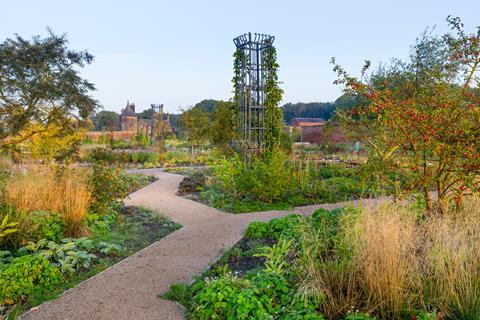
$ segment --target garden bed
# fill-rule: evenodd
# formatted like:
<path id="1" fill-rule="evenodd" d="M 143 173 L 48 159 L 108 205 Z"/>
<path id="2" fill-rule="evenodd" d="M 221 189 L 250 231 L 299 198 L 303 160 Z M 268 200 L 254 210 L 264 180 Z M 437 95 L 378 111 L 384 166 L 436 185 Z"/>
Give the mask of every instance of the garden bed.
<path id="1" fill-rule="evenodd" d="M 8 313 L 13 317 L 27 309 L 57 296 L 69 288 L 103 270 L 181 227 L 152 211 L 133 207 L 125 207 L 122 200 L 129 194 L 153 182 L 157 178 L 150 176 L 125 173 L 122 169 L 107 165 L 97 163 L 89 167 L 64 167 L 30 166 L 21 170 L 7 163 L 0 170 L 0 272 L 0 318 Z"/>
<path id="2" fill-rule="evenodd" d="M 268 166 L 260 165 L 256 168 L 242 168 L 243 164 L 232 160 L 233 164 L 225 163 L 210 169 L 190 171 L 185 171 L 186 176 L 181 183 L 177 194 L 191 200 L 199 202 L 229 213 L 245 213 L 272 210 L 288 210 L 298 206 L 327 203 L 334 203 L 378 196 L 387 194 L 391 191 L 375 189 L 374 182 L 364 177 L 360 167 L 350 167 L 337 164 L 324 165 L 300 164 L 287 161 L 274 165 L 278 166 L 272 169 Z"/>
<path id="3" fill-rule="evenodd" d="M 171 221 L 157 213 L 143 208 L 129 206 L 121 208 L 117 216 L 109 222 L 107 218 L 101 222 L 97 221 L 91 225 L 92 232 L 86 241 L 91 241 L 91 249 L 87 250 L 89 254 L 93 254 L 91 261 L 87 267 L 81 267 L 72 271 L 72 273 L 66 273 L 62 282 L 46 291 L 41 291 L 27 296 L 15 306 L 13 312 L 18 314 L 25 310 L 57 297 L 66 290 L 75 286 L 81 282 L 110 267 L 129 256 L 164 237 L 180 228 L 180 225 Z M 4 312 L 8 310 L 12 311 L 12 305 L 4 307 Z"/>
<path id="4" fill-rule="evenodd" d="M 379 320 L 396 319 L 401 320 L 478 319 L 480 315 L 478 291 L 480 287 L 478 275 L 480 234 L 478 226 L 479 199 L 473 198 L 468 201 L 460 216 L 452 217 L 434 217 L 424 220 L 419 219 L 426 208 L 415 204 L 388 204 L 375 208 L 349 208 L 330 210 L 318 209 L 310 218 L 295 214 L 267 222 L 252 222 L 239 242 L 191 284 L 175 284 L 164 294 L 164 298 L 178 301 L 186 307 L 189 319 L 195 320 L 218 319 L 267 319 L 294 320 L 298 319 L 361 320 Z"/>

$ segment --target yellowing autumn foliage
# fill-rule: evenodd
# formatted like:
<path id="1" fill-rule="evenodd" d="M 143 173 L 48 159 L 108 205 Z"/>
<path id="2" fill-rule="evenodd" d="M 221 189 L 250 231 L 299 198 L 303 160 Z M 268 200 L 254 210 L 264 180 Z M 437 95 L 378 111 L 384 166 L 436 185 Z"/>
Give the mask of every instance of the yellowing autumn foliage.
<path id="1" fill-rule="evenodd" d="M 50 162 L 53 160 L 63 160 L 67 161 L 76 155 L 81 143 L 85 136 L 86 130 L 83 128 L 76 131 L 63 129 L 59 126 L 51 125 L 47 128 L 43 128 L 38 125 L 32 125 L 28 128 L 28 132 L 34 130 L 39 132 L 25 140 L 20 146 L 23 153 L 29 154 L 30 158 L 34 160 L 43 160 L 46 162 Z"/>

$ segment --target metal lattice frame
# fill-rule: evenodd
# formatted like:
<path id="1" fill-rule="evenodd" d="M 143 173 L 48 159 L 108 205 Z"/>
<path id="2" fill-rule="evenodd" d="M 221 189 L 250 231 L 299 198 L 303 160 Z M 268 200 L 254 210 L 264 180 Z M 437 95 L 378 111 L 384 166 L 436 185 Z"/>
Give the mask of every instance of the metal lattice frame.
<path id="1" fill-rule="evenodd" d="M 275 38 L 269 35 L 248 33 L 237 37 L 233 40 L 237 49 L 239 68 L 238 80 L 237 84 L 238 100 L 239 131 L 241 140 L 237 142 L 237 146 L 244 154 L 245 158 L 249 158 L 254 155 L 260 156 L 263 152 L 265 131 L 265 84 L 269 70 L 264 62 L 264 57 L 265 51 L 271 48 Z"/>

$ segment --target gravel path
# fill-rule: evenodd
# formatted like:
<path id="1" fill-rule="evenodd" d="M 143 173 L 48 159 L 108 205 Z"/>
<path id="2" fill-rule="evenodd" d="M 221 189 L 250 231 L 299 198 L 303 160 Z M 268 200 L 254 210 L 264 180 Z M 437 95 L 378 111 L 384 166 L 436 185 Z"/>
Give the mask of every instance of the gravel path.
<path id="1" fill-rule="evenodd" d="M 168 290 L 171 284 L 179 282 L 187 283 L 200 274 L 227 249 L 240 240 L 245 229 L 250 222 L 256 220 L 267 220 L 287 215 L 292 211 L 270 211 L 237 215 L 224 213 L 205 205 L 174 195 L 183 176 L 163 172 L 157 169 L 140 171 L 157 176 L 159 180 L 144 188 L 133 193 L 126 202 L 127 205 L 141 205 L 158 211 L 174 221 L 181 224 L 182 228 L 62 294 L 58 299 L 46 302 L 24 314 L 21 319 L 25 320 L 38 319 L 52 320 L 69 319 L 113 319 L 118 320 L 137 319 L 184 319 L 182 308 L 175 302 L 164 300 L 158 296 Z M 304 206 L 291 210 L 306 215 L 311 214 L 315 209 L 322 208 L 330 209 L 344 206 L 345 203 Z M 378 200 L 364 200 L 365 204 L 368 205 Z"/>

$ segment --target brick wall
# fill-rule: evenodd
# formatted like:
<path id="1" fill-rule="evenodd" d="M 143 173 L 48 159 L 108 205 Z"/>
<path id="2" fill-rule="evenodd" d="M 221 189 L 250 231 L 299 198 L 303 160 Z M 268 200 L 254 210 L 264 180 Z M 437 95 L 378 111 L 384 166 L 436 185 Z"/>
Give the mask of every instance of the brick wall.
<path id="1" fill-rule="evenodd" d="M 87 132 L 87 136 L 91 138 L 95 142 L 99 140 L 100 137 L 104 134 L 106 139 L 107 137 L 109 140 L 112 136 L 113 133 L 113 139 L 116 140 L 129 140 L 135 138 L 137 132 L 133 131 L 116 131 L 110 132 L 112 131 L 106 131 L 105 133 L 100 131 L 89 131 L 91 132 Z"/>

